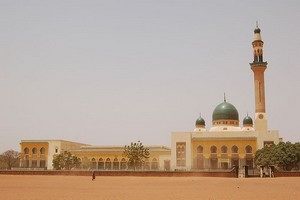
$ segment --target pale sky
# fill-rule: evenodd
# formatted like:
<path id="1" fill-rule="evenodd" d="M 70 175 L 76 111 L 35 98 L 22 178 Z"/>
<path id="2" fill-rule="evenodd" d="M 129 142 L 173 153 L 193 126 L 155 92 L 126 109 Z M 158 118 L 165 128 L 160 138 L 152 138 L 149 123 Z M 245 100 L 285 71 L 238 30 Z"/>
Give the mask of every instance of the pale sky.
<path id="1" fill-rule="evenodd" d="M 241 122 L 247 112 L 254 119 L 254 95 L 253 74 L 249 65 L 252 60 L 252 49 L 251 44 L 256 20 L 258 20 L 264 42 L 264 58 L 269 64 L 265 74 L 266 86 L 266 103 L 270 129 L 278 130 L 285 141 L 300 141 L 300 133 L 300 66 L 300 1 L 174 1 L 169 0 L 135 1 L 128 0 L 86 1 L 0 1 L 0 152 L 12 148 L 18 150 L 20 139 L 63 139 L 97 145 L 123 145 L 139 140 L 145 144 L 170 145 L 171 131 L 193 131 L 195 121 L 200 112 L 206 121 L 207 128 L 211 127 L 212 113 L 214 108 L 223 101 L 223 93 L 226 92 L 227 100 L 238 109 Z"/>

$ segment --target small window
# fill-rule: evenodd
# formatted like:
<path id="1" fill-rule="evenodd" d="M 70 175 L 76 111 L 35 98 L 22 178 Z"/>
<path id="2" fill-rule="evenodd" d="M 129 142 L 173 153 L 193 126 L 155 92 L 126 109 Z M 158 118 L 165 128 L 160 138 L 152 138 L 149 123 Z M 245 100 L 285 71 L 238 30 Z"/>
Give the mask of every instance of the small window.
<path id="1" fill-rule="evenodd" d="M 252 152 L 252 147 L 249 145 L 247 145 L 245 149 L 247 154 L 251 154 Z"/>
<path id="2" fill-rule="evenodd" d="M 197 148 L 197 152 L 198 154 L 202 154 L 203 152 L 203 148 L 200 144 Z"/>
<path id="3" fill-rule="evenodd" d="M 232 153 L 238 153 L 238 148 L 235 144 L 234 147 L 233 145 L 231 149 Z"/>
<path id="4" fill-rule="evenodd" d="M 45 148 L 43 146 L 40 150 L 40 154 L 45 154 Z"/>
<path id="5" fill-rule="evenodd" d="M 217 147 L 215 146 L 211 146 L 210 150 L 212 154 L 213 153 L 217 153 Z"/>
<path id="6" fill-rule="evenodd" d="M 221 149 L 222 154 L 223 153 L 227 153 L 227 147 L 226 146 L 222 146 Z"/>
<path id="7" fill-rule="evenodd" d="M 35 154 L 37 153 L 37 149 L 35 147 L 32 149 L 32 153 Z"/>
<path id="8" fill-rule="evenodd" d="M 24 150 L 24 154 L 29 154 L 29 149 L 26 147 Z"/>
<path id="9" fill-rule="evenodd" d="M 56 147 L 55 149 L 55 153 L 58 153 L 58 148 Z"/>

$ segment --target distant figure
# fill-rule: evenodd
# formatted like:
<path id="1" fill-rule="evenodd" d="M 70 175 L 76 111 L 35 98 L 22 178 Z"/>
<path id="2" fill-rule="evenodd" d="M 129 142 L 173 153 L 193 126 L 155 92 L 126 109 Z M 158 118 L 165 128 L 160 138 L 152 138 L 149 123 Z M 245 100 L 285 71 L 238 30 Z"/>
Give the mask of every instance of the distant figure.
<path id="1" fill-rule="evenodd" d="M 95 172 L 96 171 L 93 171 L 92 176 L 92 181 L 94 181 L 96 177 Z"/>

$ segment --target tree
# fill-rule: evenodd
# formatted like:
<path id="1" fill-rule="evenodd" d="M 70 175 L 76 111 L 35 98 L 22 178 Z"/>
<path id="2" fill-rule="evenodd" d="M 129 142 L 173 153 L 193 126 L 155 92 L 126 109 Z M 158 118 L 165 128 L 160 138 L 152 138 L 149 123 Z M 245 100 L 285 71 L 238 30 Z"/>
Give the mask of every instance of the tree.
<path id="1" fill-rule="evenodd" d="M 283 143 L 285 142 L 282 142 L 275 146 L 275 157 L 276 163 L 278 166 L 284 170 L 290 171 L 292 168 L 296 167 L 296 166 L 299 161 L 299 156 L 297 159 L 297 143 L 295 144 L 293 144 L 289 142 Z M 299 149 L 299 144 L 298 147 Z"/>
<path id="2" fill-rule="evenodd" d="M 255 164 L 258 165 L 267 166 L 274 165 L 284 170 L 289 171 L 294 168 L 298 168 L 300 160 L 300 143 L 297 143 L 293 144 L 289 142 L 283 143 L 285 142 L 280 142 L 279 144 L 270 146 L 271 147 L 265 147 L 259 150 L 255 153 Z"/>
<path id="3" fill-rule="evenodd" d="M 79 158 L 73 155 L 69 152 L 68 151 L 64 151 L 64 152 L 57 155 L 54 155 L 54 158 L 52 162 L 53 168 L 57 170 L 69 170 L 80 167 L 80 165 L 81 163 Z"/>
<path id="4" fill-rule="evenodd" d="M 149 149 L 143 146 L 143 145 L 139 140 L 137 143 L 133 143 L 133 141 L 129 146 L 125 145 L 123 155 L 128 158 L 128 167 L 134 170 L 141 168 L 145 161 L 145 159 L 149 158 L 150 152 L 149 154 Z"/>
<path id="5" fill-rule="evenodd" d="M 18 167 L 19 165 L 19 153 L 17 151 L 11 150 L 7 150 L 9 151 L 6 151 L 2 154 L 0 156 L 0 168 L 4 169 L 8 169 L 9 170 L 14 167 Z"/>

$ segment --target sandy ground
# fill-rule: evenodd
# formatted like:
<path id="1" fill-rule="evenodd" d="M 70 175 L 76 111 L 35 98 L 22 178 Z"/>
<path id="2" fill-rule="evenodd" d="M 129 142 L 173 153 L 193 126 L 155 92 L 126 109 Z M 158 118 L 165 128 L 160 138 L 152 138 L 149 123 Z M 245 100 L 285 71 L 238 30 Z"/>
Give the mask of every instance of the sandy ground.
<path id="1" fill-rule="evenodd" d="M 7 200 L 75 200 L 124 200 L 122 199 L 135 200 L 139 199 L 148 200 L 212 200 L 257 200 L 261 199 L 266 200 L 300 200 L 300 178 L 295 177 L 287 178 L 250 178 L 246 179 L 228 178 L 200 177 L 97 177 L 95 181 L 91 181 L 91 177 L 77 176 L 34 176 L 0 175 L 0 199 Z"/>

